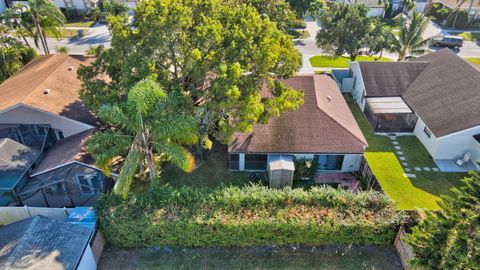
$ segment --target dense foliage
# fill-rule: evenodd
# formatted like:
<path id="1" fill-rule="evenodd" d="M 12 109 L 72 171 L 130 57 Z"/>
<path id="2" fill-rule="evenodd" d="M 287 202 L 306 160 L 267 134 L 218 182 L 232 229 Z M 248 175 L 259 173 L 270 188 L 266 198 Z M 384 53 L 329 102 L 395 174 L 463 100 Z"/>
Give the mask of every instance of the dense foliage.
<path id="1" fill-rule="evenodd" d="M 157 184 L 161 166 L 163 161 L 168 161 L 187 171 L 193 170 L 193 159 L 190 154 L 182 145 L 197 143 L 195 119 L 189 115 L 184 114 L 182 108 L 188 106 L 188 99 L 176 92 L 167 93 L 154 81 L 147 79 L 139 82 L 130 90 L 124 106 L 105 104 L 99 109 L 98 114 L 103 121 L 115 128 L 97 133 L 93 137 L 89 142 L 88 147 L 89 152 L 93 155 L 98 165 L 108 172 L 108 167 L 113 159 L 121 155 L 126 156 L 117 181 L 115 192 L 126 197 L 129 191 L 131 183 L 139 169 L 144 176 L 148 171 L 153 189 Z"/>
<path id="2" fill-rule="evenodd" d="M 443 4 L 439 3 L 434 3 L 431 8 L 432 9 L 428 10 L 428 15 L 433 16 L 433 17 L 441 22 L 446 19 L 450 12 L 450 9 L 446 8 Z"/>
<path id="3" fill-rule="evenodd" d="M 125 247 L 144 246 L 252 246 L 302 244 L 339 244 L 343 243 L 366 244 L 388 244 L 392 242 L 398 225 L 402 219 L 391 200 L 383 194 L 375 192 L 361 192 L 356 194 L 346 191 L 329 188 L 320 188 L 314 187 L 308 191 L 301 189 L 293 189 L 273 190 L 266 187 L 253 185 L 241 188 L 236 187 L 220 188 L 212 193 L 202 190 L 185 187 L 178 189 L 167 186 L 160 187 L 154 192 L 136 197 L 132 197 L 125 201 L 114 195 L 103 195 L 96 206 L 102 232 L 112 244 Z"/>
<path id="4" fill-rule="evenodd" d="M 470 21 L 468 14 L 466 10 L 455 10 L 449 14 L 447 18 L 446 25 L 448 27 L 456 29 L 464 29 L 469 27 Z"/>
<path id="5" fill-rule="evenodd" d="M 339 57 L 347 54 L 352 62 L 360 53 L 362 49 L 371 49 L 370 52 L 375 53 L 380 52 L 387 46 L 386 39 L 389 33 L 385 31 L 385 24 L 381 22 L 378 18 L 367 16 L 368 8 L 362 4 L 356 5 L 343 4 L 339 3 L 334 3 L 329 9 L 322 13 L 320 20 L 322 27 L 318 32 L 316 38 L 317 46 L 333 57 Z"/>
<path id="6" fill-rule="evenodd" d="M 472 175 L 463 179 L 464 186 L 457 188 L 453 188 L 453 197 L 445 196 L 440 203 L 442 210 L 437 212 L 430 212 L 424 220 L 417 226 L 413 228 L 413 232 L 408 239 L 415 253 L 414 263 L 420 266 L 424 269 L 480 269 L 480 175 L 477 173 L 472 173 Z"/>
<path id="7" fill-rule="evenodd" d="M 10 35 L 8 30 L 6 27 L 0 26 L 0 83 L 7 79 L 14 74 L 30 61 L 37 55 L 35 51 L 27 46 L 20 40 Z"/>
<path id="8" fill-rule="evenodd" d="M 112 34 L 112 48 L 99 52 L 93 65 L 79 70 L 79 75 L 83 82 L 82 97 L 85 102 L 96 111 L 103 103 L 123 102 L 133 84 L 147 77 L 156 80 L 166 92 L 179 91 L 190 98 L 195 107 L 188 112 L 197 119 L 199 143 L 197 150 L 209 147 L 211 135 L 223 142 L 229 141 L 232 133 L 236 131 L 250 131 L 256 123 L 267 121 L 270 116 L 296 109 L 303 101 L 303 93 L 285 85 L 281 80 L 293 76 L 301 66 L 301 56 L 294 47 L 291 37 L 280 30 L 267 16 L 263 16 L 252 6 L 232 0 L 146 0 L 138 3 L 132 22 L 126 16 L 109 16 L 109 23 Z M 266 88 L 262 96 L 260 91 L 263 84 Z"/>

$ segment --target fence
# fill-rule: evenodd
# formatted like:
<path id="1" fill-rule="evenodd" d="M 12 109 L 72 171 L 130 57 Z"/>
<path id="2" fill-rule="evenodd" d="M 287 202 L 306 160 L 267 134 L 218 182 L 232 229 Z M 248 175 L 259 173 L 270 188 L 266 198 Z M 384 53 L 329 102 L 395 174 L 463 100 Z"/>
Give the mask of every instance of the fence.
<path id="1" fill-rule="evenodd" d="M 403 269 L 408 270 L 412 269 L 411 265 L 407 262 L 410 262 L 408 261 L 414 258 L 414 256 L 413 249 L 403 240 L 407 237 L 405 232 L 403 228 L 400 228 L 399 232 L 398 232 L 394 242 L 394 246 L 400 258 L 402 265 Z"/>
<path id="2" fill-rule="evenodd" d="M 373 189 L 378 191 L 382 191 L 382 189 L 380 185 L 372 171 L 365 157 L 364 157 L 361 164 L 360 171 L 361 176 L 365 178 L 367 183 L 367 188 L 369 189 Z"/>
<path id="3" fill-rule="evenodd" d="M 34 216 L 40 215 L 61 221 L 65 221 L 72 209 L 68 208 L 53 208 L 35 207 L 31 207 L 26 206 L 22 207 L 0 207 L 0 225 L 5 225 L 28 218 Z"/>

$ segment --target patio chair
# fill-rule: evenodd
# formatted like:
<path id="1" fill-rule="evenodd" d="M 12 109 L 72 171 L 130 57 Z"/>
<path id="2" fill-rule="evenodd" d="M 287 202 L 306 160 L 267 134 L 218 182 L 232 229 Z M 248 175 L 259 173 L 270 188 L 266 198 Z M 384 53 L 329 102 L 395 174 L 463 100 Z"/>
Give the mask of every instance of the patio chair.
<path id="1" fill-rule="evenodd" d="M 456 163 L 457 165 L 461 167 L 470 161 L 471 155 L 469 152 L 466 152 L 463 157 L 463 158 L 457 160 Z"/>

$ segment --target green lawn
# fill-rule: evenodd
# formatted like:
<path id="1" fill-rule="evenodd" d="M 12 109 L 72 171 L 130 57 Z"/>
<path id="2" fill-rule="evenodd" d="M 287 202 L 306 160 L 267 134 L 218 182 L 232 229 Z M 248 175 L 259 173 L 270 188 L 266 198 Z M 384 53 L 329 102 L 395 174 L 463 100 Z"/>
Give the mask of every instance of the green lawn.
<path id="1" fill-rule="evenodd" d="M 435 162 L 430 158 L 426 149 L 415 136 L 399 136 L 397 139 L 408 164 L 417 178 L 409 178 L 406 176 L 402 166 L 395 153 L 394 147 L 391 141 L 388 137 L 374 134 L 372 129 L 361 111 L 357 105 L 353 104 L 353 98 L 349 95 L 345 95 L 346 100 L 369 145 L 365 155 L 370 166 L 385 193 L 398 203 L 399 209 L 406 210 L 412 210 L 417 208 L 434 209 L 439 209 L 438 202 L 440 195 L 449 195 L 452 187 L 457 187 L 461 185 L 461 179 L 467 175 L 466 173 L 445 173 L 441 172 L 413 171 L 413 167 L 427 167 L 432 168 L 436 167 Z"/>
<path id="2" fill-rule="evenodd" d="M 450 35 L 454 35 L 463 37 L 465 41 L 476 41 L 480 39 L 480 33 L 468 32 L 449 32 Z"/>
<path id="3" fill-rule="evenodd" d="M 342 57 L 334 58 L 327 56 L 315 56 L 310 58 L 310 62 L 313 67 L 322 67 L 343 68 L 347 68 L 349 64 L 352 61 L 347 57 Z M 355 61 L 374 61 L 378 57 L 366 56 L 358 56 Z M 376 61 L 382 62 L 393 62 L 394 60 L 390 58 L 387 58 L 383 57 Z"/>
<path id="4" fill-rule="evenodd" d="M 65 28 L 60 31 L 60 38 L 70 38 L 74 37 L 78 35 L 78 33 L 76 29 L 65 29 Z M 52 32 L 46 31 L 46 36 L 51 38 L 55 37 Z M 84 34 L 87 34 L 88 30 L 84 30 Z"/>
<path id="5" fill-rule="evenodd" d="M 465 58 L 466 60 L 472 63 L 480 66 L 480 57 L 476 57 L 478 58 Z"/>
<path id="6" fill-rule="evenodd" d="M 237 172 L 229 171 L 228 168 L 227 151 L 226 146 L 216 143 L 212 151 L 208 154 L 204 164 L 190 173 L 187 173 L 175 166 L 169 166 L 162 171 L 162 180 L 174 186 L 180 186 L 185 185 L 197 187 L 205 187 L 214 188 L 221 185 L 234 185 L 241 186 L 248 183 L 248 177 L 249 173 L 245 172 Z"/>
<path id="7" fill-rule="evenodd" d="M 92 27 L 95 23 L 95 21 L 91 20 L 78 20 L 80 21 L 75 21 L 69 22 L 64 25 L 66 27 L 83 27 L 87 28 Z"/>

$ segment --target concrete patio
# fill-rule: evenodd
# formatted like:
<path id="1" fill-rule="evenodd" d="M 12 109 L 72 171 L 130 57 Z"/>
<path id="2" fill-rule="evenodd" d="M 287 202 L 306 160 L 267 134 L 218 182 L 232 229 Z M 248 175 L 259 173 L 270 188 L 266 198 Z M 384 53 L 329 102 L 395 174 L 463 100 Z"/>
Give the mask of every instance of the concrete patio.
<path id="1" fill-rule="evenodd" d="M 461 167 L 456 164 L 456 160 L 434 160 L 437 166 L 440 170 L 442 172 L 468 172 L 472 170 L 477 170 L 476 166 L 474 165 L 473 161 L 470 161 L 462 166 Z"/>
<path id="2" fill-rule="evenodd" d="M 328 184 L 335 183 L 348 188 L 348 190 L 352 192 L 356 192 L 358 191 L 360 187 L 360 182 L 356 175 L 350 173 L 328 172 L 319 172 L 321 173 L 317 173 L 314 177 L 314 182 L 317 184 Z"/>

